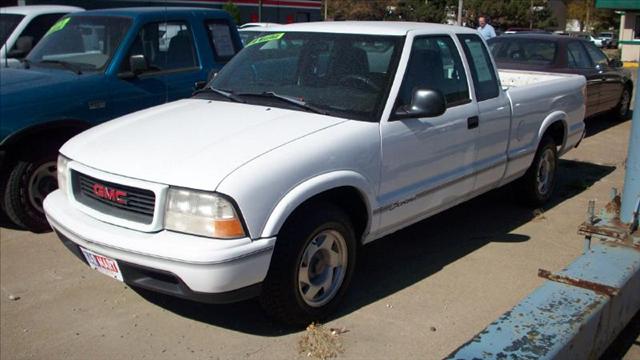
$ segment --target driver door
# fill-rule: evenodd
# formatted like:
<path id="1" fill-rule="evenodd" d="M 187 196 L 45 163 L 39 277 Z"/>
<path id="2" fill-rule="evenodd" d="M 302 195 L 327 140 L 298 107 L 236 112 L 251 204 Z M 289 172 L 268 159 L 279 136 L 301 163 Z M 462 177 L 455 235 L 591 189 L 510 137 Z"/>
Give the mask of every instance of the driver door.
<path id="1" fill-rule="evenodd" d="M 474 160 L 476 156 L 476 139 L 478 135 L 478 106 L 471 96 L 465 68 L 455 42 L 449 35 L 417 36 L 412 43 L 411 54 L 394 109 L 409 104 L 415 89 L 439 90 L 447 100 L 446 110 L 442 115 L 426 118 L 393 119 L 393 110 L 390 120 L 381 122 L 382 160 L 382 173 L 379 200 L 381 205 L 380 230 L 384 232 L 425 217 L 450 205 L 472 191 L 474 184 Z"/>

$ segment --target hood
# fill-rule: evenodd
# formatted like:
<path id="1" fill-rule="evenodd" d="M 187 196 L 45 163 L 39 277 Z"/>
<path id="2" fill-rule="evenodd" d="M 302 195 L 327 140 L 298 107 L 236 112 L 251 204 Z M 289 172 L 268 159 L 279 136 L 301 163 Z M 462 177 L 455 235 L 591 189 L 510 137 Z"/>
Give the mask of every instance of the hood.
<path id="1" fill-rule="evenodd" d="M 187 99 L 159 106 L 128 115 L 93 128 L 73 138 L 60 149 L 62 154 L 89 167 L 114 174 L 169 185 L 213 191 L 226 176 L 244 164 L 271 150 L 310 134 L 346 121 L 343 119 L 298 111 L 242 104 L 196 99 Z"/>
<path id="2" fill-rule="evenodd" d="M 23 90 L 37 88 L 44 86 L 49 86 L 76 80 L 83 75 L 78 75 L 68 70 L 32 66 L 28 69 L 1 68 L 0 73 L 1 85 L 0 93 L 4 95 L 11 94 Z"/>

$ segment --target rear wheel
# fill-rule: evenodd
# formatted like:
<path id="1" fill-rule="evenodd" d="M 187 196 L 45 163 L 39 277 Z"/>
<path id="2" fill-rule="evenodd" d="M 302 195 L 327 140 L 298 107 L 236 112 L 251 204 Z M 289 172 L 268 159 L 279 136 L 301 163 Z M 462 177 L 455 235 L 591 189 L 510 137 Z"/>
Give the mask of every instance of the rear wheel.
<path id="1" fill-rule="evenodd" d="M 21 160 L 16 163 L 11 170 L 4 189 L 4 209 L 8 218 L 16 224 L 34 232 L 43 232 L 51 230 L 45 216 L 42 205 L 45 197 L 57 188 L 56 159 L 52 154 L 38 157 L 34 160 Z"/>
<path id="2" fill-rule="evenodd" d="M 516 195 L 523 204 L 536 207 L 541 205 L 548 201 L 552 194 L 555 187 L 557 166 L 557 151 L 556 144 L 550 136 L 546 135 L 543 138 L 535 155 L 533 162 L 522 178 L 518 179 L 515 185 Z"/>
<path id="3" fill-rule="evenodd" d="M 631 91 L 629 88 L 625 88 L 623 91 L 618 104 L 614 109 L 614 114 L 617 120 L 625 120 L 628 118 L 629 114 L 631 99 Z"/>
<path id="4" fill-rule="evenodd" d="M 329 203 L 322 203 L 312 207 L 308 206 L 299 211 L 285 224 L 276 244 L 268 274 L 263 284 L 260 300 L 263 307 L 268 314 L 277 320 L 293 325 L 306 325 L 313 321 L 321 320 L 333 312 L 345 294 L 355 266 L 355 258 L 356 241 L 353 227 L 348 216 L 340 209 Z"/>

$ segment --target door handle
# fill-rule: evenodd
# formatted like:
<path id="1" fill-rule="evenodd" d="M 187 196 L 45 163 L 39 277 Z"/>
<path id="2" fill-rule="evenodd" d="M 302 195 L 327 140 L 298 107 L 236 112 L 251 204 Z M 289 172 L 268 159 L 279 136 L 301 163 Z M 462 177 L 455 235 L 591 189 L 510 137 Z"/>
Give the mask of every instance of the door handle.
<path id="1" fill-rule="evenodd" d="M 470 129 L 477 128 L 479 125 L 479 117 L 477 116 L 472 116 L 467 119 L 467 125 L 468 129 Z"/>

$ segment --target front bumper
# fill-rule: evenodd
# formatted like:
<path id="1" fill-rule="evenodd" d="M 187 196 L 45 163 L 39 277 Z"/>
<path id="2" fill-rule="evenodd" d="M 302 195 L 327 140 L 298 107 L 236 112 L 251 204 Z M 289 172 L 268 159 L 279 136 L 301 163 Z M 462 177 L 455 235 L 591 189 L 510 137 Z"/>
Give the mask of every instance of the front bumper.
<path id="1" fill-rule="evenodd" d="M 79 251 L 79 246 L 116 260 L 121 269 L 124 281 L 130 285 L 197 301 L 219 303 L 237 301 L 257 295 L 268 270 L 276 238 L 253 240 L 248 238 L 229 240 L 222 240 L 166 231 L 151 233 L 141 232 L 102 222 L 74 208 L 64 194 L 57 190 L 49 195 L 44 202 L 44 209 L 49 222 L 64 244 L 84 262 L 84 258 Z"/>

